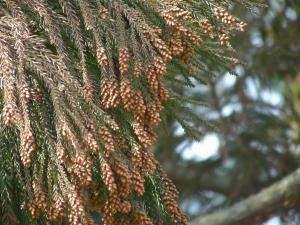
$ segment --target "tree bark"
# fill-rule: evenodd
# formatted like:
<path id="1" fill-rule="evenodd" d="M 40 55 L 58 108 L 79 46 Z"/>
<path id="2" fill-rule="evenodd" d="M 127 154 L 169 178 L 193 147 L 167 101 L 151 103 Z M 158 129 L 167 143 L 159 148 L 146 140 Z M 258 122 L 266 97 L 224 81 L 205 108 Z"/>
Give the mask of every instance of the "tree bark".
<path id="1" fill-rule="evenodd" d="M 254 225 L 258 216 L 265 215 L 269 215 L 277 209 L 281 207 L 289 207 L 296 203 L 299 199 L 300 191 L 300 168 L 295 171 L 281 180 L 244 200 L 241 201 L 226 209 L 220 210 L 220 211 L 205 215 L 199 217 L 190 222 L 190 225 L 225 225 L 242 224 L 246 224 L 242 221 L 251 221 Z"/>

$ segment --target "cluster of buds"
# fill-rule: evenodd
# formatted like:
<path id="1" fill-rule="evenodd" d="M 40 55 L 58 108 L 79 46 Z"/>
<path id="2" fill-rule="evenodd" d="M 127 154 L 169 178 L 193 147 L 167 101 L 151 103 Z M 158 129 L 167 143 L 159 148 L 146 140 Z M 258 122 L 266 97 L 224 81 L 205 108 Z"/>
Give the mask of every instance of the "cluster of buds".
<path id="1" fill-rule="evenodd" d="M 154 37 L 152 38 L 151 37 L 150 41 L 152 40 L 152 42 L 154 46 L 158 51 L 165 61 L 170 61 L 172 58 L 171 53 L 169 49 L 165 43 L 165 42 L 161 40 L 161 39 L 157 37 L 157 38 Z"/>
<path id="2" fill-rule="evenodd" d="M 183 35 L 189 39 L 192 43 L 196 45 L 200 45 L 202 42 L 202 40 L 196 33 L 189 29 L 183 26 L 179 23 L 177 21 L 175 17 L 169 12 L 165 10 L 161 12 L 160 11 L 160 16 L 165 20 L 166 24 L 178 31 Z"/>
<path id="3" fill-rule="evenodd" d="M 144 170 L 148 163 L 146 161 L 146 163 L 144 166 L 144 162 L 146 159 L 144 161 L 144 151 L 139 145 L 135 144 L 132 148 L 131 155 L 130 159 L 133 167 L 132 174 L 133 190 L 140 196 L 142 196 L 143 195 L 145 191 L 144 182 L 144 176 L 146 173 Z"/>
<path id="4" fill-rule="evenodd" d="M 129 148 L 126 143 L 125 139 L 121 136 L 115 136 L 114 138 L 115 142 L 118 146 L 120 151 L 128 157 L 130 157 L 130 152 Z"/>
<path id="5" fill-rule="evenodd" d="M 166 209 L 170 215 L 170 216 L 174 223 L 178 224 L 182 224 L 183 225 L 188 224 L 188 222 L 186 218 L 183 214 L 179 208 L 177 203 L 173 197 L 169 192 L 165 192 L 162 197 L 162 199 L 164 203 Z"/>
<path id="6" fill-rule="evenodd" d="M 120 92 L 120 93 L 124 107 L 126 111 L 131 112 L 134 110 L 134 92 L 129 81 L 126 79 L 122 79 L 121 83 Z"/>
<path id="7" fill-rule="evenodd" d="M 63 198 L 59 195 L 55 195 L 53 199 L 54 203 L 54 205 L 49 206 L 48 211 L 47 209 L 48 219 L 51 221 L 57 220 L 59 217 L 63 217 L 64 215 L 65 204 Z"/>
<path id="8" fill-rule="evenodd" d="M 133 100 L 134 109 L 133 113 L 134 117 L 134 120 L 138 122 L 143 123 L 145 115 L 146 109 L 146 108 L 143 97 L 140 91 L 134 91 Z"/>
<path id="9" fill-rule="evenodd" d="M 78 192 L 74 186 L 70 189 L 72 189 L 71 193 L 68 196 L 69 202 L 71 207 L 71 211 L 69 215 L 69 221 L 71 225 L 76 225 L 80 224 L 81 220 L 81 218 L 85 217 L 85 213 L 84 202 L 83 198 Z"/>
<path id="10" fill-rule="evenodd" d="M 31 132 L 29 131 L 28 131 L 24 133 L 21 140 L 21 152 L 20 157 L 21 155 L 21 160 L 23 164 L 25 167 L 29 167 L 31 162 L 31 157 L 35 149 L 35 143 L 34 138 Z"/>
<path id="11" fill-rule="evenodd" d="M 143 177 L 149 174 L 152 174 L 156 169 L 157 168 L 155 162 L 153 154 L 145 150 L 146 151 L 142 151 L 142 157 L 143 167 L 142 167 L 140 172 Z"/>
<path id="12" fill-rule="evenodd" d="M 212 26 L 208 20 L 206 19 L 201 21 L 200 20 L 199 25 L 205 34 L 210 34 L 212 31 Z"/>
<path id="13" fill-rule="evenodd" d="M 156 102 L 149 103 L 147 106 L 146 116 L 145 120 L 145 124 L 152 126 L 159 125 L 160 121 L 161 123 L 160 113 L 163 108 L 159 101 L 154 101 Z"/>
<path id="14" fill-rule="evenodd" d="M 155 131 L 150 127 L 148 126 L 144 126 L 145 133 L 146 131 L 150 140 L 151 139 L 154 145 L 154 143 L 155 143 L 157 139 L 157 135 Z"/>
<path id="15" fill-rule="evenodd" d="M 146 213 L 140 210 L 135 210 L 134 213 L 134 220 L 136 224 L 150 225 L 154 225 L 150 218 L 148 217 Z"/>
<path id="16" fill-rule="evenodd" d="M 40 186 L 36 180 L 34 180 L 32 184 L 33 192 L 34 190 L 35 203 L 38 209 L 45 210 L 46 210 L 47 206 L 46 198 L 44 192 L 41 190 Z"/>
<path id="17" fill-rule="evenodd" d="M 167 177 L 166 173 L 162 170 L 160 172 L 160 176 L 164 187 L 164 191 L 162 195 L 162 198 L 167 211 L 168 211 L 173 221 L 178 224 L 187 224 L 187 220 L 179 208 L 177 203 L 176 200 L 179 194 L 175 186 L 171 180 Z"/>
<path id="18" fill-rule="evenodd" d="M 141 123 L 144 121 L 144 117 L 146 110 L 146 108 L 143 97 L 140 91 L 137 91 L 133 90 L 129 81 L 125 79 L 124 78 L 121 82 L 121 84 L 120 91 L 122 100 L 125 110 L 129 112 L 133 112 L 134 117 L 135 121 L 137 121 Z"/>
<path id="19" fill-rule="evenodd" d="M 126 197 L 130 194 L 132 185 L 132 181 L 131 179 L 132 177 L 130 171 L 127 166 L 128 165 L 124 164 L 122 160 L 116 157 L 114 159 L 114 164 L 113 162 L 114 167 L 113 167 L 115 172 L 118 176 L 119 186 L 119 190 L 121 197 Z"/>
<path id="20" fill-rule="evenodd" d="M 113 225 L 115 221 L 114 214 L 117 212 L 119 212 L 127 214 L 131 211 L 131 203 L 128 201 L 121 201 L 120 197 L 118 193 L 110 193 L 108 197 L 108 199 L 104 206 L 102 210 L 103 218 L 103 224 L 106 225 Z"/>
<path id="21" fill-rule="evenodd" d="M 53 199 L 54 201 L 54 207 L 56 210 L 58 216 L 63 216 L 64 208 L 65 204 L 63 199 L 62 196 L 58 195 L 56 195 L 56 197 L 55 195 Z"/>
<path id="22" fill-rule="evenodd" d="M 224 24 L 228 26 L 233 26 L 235 24 L 236 20 L 233 16 L 228 13 L 225 9 L 221 8 L 218 7 L 213 10 L 213 12 L 217 19 L 221 21 Z"/>
<path id="23" fill-rule="evenodd" d="M 170 193 L 167 195 L 174 197 L 172 198 L 177 198 L 179 195 L 179 193 L 175 185 L 172 181 L 163 170 L 160 170 L 160 176 L 162 183 L 163 183 L 165 192 L 166 192 Z"/>
<path id="24" fill-rule="evenodd" d="M 12 104 L 8 104 L 4 106 L 2 114 L 3 116 L 3 121 L 4 125 L 8 126 L 12 126 L 15 122 L 16 109 Z"/>
<path id="25" fill-rule="evenodd" d="M 202 39 L 193 31 L 185 28 L 183 31 L 183 35 L 185 35 L 193 44 L 198 46 L 202 44 Z"/>
<path id="26" fill-rule="evenodd" d="M 169 11 L 165 10 L 164 10 L 160 12 L 160 16 L 163 18 L 167 25 L 176 29 L 177 30 L 178 30 L 182 29 L 182 25 L 179 24 L 174 16 Z"/>
<path id="27" fill-rule="evenodd" d="M 238 23 L 237 24 L 237 30 L 241 32 L 242 32 L 246 29 L 245 28 L 247 25 L 245 22 L 241 21 Z"/>
<path id="28" fill-rule="evenodd" d="M 92 87 L 90 84 L 85 84 L 83 88 L 83 92 L 85 100 L 87 101 L 91 101 L 93 96 L 93 92 Z"/>
<path id="29" fill-rule="evenodd" d="M 105 48 L 103 47 L 99 47 L 101 46 L 97 45 L 96 52 L 97 59 L 98 63 L 102 66 L 106 66 L 108 64 L 108 60 L 107 56 L 105 52 Z"/>
<path id="30" fill-rule="evenodd" d="M 108 199 L 106 203 L 105 202 L 105 207 L 109 209 L 110 209 L 111 214 L 115 214 L 117 212 L 126 213 L 126 214 L 130 212 L 131 208 L 131 205 L 129 201 L 121 201 L 120 195 L 117 193 L 110 193 L 108 197 Z"/>
<path id="31" fill-rule="evenodd" d="M 182 54 L 184 50 L 183 48 L 181 34 L 179 31 L 175 31 L 177 32 L 173 32 L 170 37 L 168 43 L 170 50 L 172 54 L 172 55 L 177 56 Z"/>
<path id="32" fill-rule="evenodd" d="M 214 14 L 216 17 L 218 19 L 224 24 L 229 27 L 236 26 L 236 29 L 241 32 L 243 32 L 247 24 L 245 22 L 241 21 L 238 20 L 231 15 L 223 9 L 221 8 L 215 8 L 214 10 Z"/>
<path id="33" fill-rule="evenodd" d="M 38 215 L 39 214 L 39 210 L 35 202 L 34 201 L 30 201 L 30 203 L 28 205 L 30 213 L 33 218 L 36 218 Z"/>
<path id="34" fill-rule="evenodd" d="M 168 90 L 164 87 L 162 83 L 159 84 L 158 96 L 159 100 L 167 100 L 169 98 L 169 94 Z"/>
<path id="35" fill-rule="evenodd" d="M 35 101 L 39 101 L 42 97 L 42 93 L 41 89 L 37 86 L 35 87 L 31 90 L 31 92 L 32 96 Z"/>
<path id="36" fill-rule="evenodd" d="M 148 25 L 144 25 L 143 28 L 143 33 L 145 36 L 159 53 L 163 58 L 166 61 L 168 61 L 172 59 L 171 53 L 168 47 L 164 41 L 155 33 L 152 30 Z"/>
<path id="37" fill-rule="evenodd" d="M 223 29 L 225 28 L 220 28 L 219 31 L 219 41 L 221 45 L 225 44 L 225 42 L 229 40 L 229 36 L 228 33 Z"/>
<path id="38" fill-rule="evenodd" d="M 99 130 L 99 132 L 103 140 L 104 144 L 104 149 L 106 157 L 108 157 L 112 154 L 111 153 L 115 151 L 114 140 L 114 139 L 112 135 L 108 129 L 109 128 L 103 127 Z"/>
<path id="39" fill-rule="evenodd" d="M 137 170 L 133 170 L 132 173 L 133 190 L 140 196 L 143 196 L 145 191 L 144 183 L 144 179 L 141 175 Z"/>
<path id="40" fill-rule="evenodd" d="M 110 193 L 115 193 L 117 189 L 117 188 L 113 172 L 111 169 L 111 168 L 108 163 L 104 162 L 102 162 L 101 167 L 102 176 L 104 184 L 106 185 Z"/>
<path id="41" fill-rule="evenodd" d="M 76 153 L 74 161 L 74 171 L 78 178 L 78 179 L 81 183 L 81 185 L 85 186 L 89 186 L 92 182 L 92 162 L 88 155 L 84 152 L 82 151 L 80 151 Z"/>
<path id="42" fill-rule="evenodd" d="M 160 78 L 166 74 L 167 72 L 166 64 L 162 59 L 161 57 L 155 57 L 153 61 L 154 61 L 154 66 L 157 74 Z"/>
<path id="43" fill-rule="evenodd" d="M 130 202 L 128 201 L 123 201 L 122 203 L 121 201 L 118 209 L 119 212 L 127 214 L 131 211 L 132 206 Z"/>
<path id="44" fill-rule="evenodd" d="M 95 135 L 93 132 L 89 131 L 88 131 L 86 135 L 85 140 L 86 144 L 88 147 L 92 152 L 96 152 L 99 147 L 96 140 Z"/>
<path id="45" fill-rule="evenodd" d="M 141 147 L 142 146 L 140 146 L 136 144 L 134 144 L 132 148 L 131 155 L 130 160 L 131 158 L 131 162 L 134 168 L 138 170 L 141 168 L 142 168 L 143 164 L 142 159 L 143 161 L 142 152 L 143 151 Z"/>
<path id="46" fill-rule="evenodd" d="M 193 52 L 193 48 L 191 46 L 188 42 L 184 41 L 183 44 L 183 50 L 184 48 L 182 55 L 180 56 L 180 60 L 182 64 L 188 64 L 190 57 Z"/>
<path id="47" fill-rule="evenodd" d="M 108 79 L 104 78 L 106 79 L 102 79 L 101 84 L 101 93 L 102 103 L 105 108 L 114 108 L 118 106 L 120 102 L 120 94 L 118 86 L 118 83 L 116 79 Z"/>
<path id="48" fill-rule="evenodd" d="M 155 69 L 155 67 L 151 65 L 148 65 L 146 69 L 146 77 L 150 90 L 152 94 L 158 93 L 159 82 L 158 79 Z"/>
<path id="49" fill-rule="evenodd" d="M 120 131 L 120 128 L 116 121 L 114 119 L 113 120 L 111 116 L 107 115 L 104 116 L 105 122 L 113 131 Z"/>
<path id="50" fill-rule="evenodd" d="M 103 208 L 102 213 L 102 219 L 103 225 L 114 225 L 115 223 L 114 214 L 113 210 L 111 210 L 110 204 L 107 202 Z"/>
<path id="51" fill-rule="evenodd" d="M 191 12 L 188 11 L 180 8 L 176 6 L 173 7 L 172 6 L 169 10 L 168 8 L 168 13 L 169 13 L 174 17 L 179 18 L 184 20 L 188 20 L 192 18 L 191 16 Z"/>
<path id="52" fill-rule="evenodd" d="M 25 101 L 23 102 L 28 103 L 30 99 L 30 91 L 27 85 L 22 85 L 22 87 L 20 89 L 20 97 Z"/>
<path id="53" fill-rule="evenodd" d="M 149 133 L 142 124 L 138 123 L 139 122 L 134 122 L 133 124 L 133 128 L 134 132 L 137 136 L 138 139 L 145 148 L 147 148 L 153 145 L 156 139 L 156 138 L 153 137 L 152 133 Z"/>
<path id="54" fill-rule="evenodd" d="M 137 62 L 139 63 L 136 63 L 134 69 L 134 73 L 135 77 L 139 78 L 142 74 L 143 72 L 143 64 L 141 62 Z"/>
<path id="55" fill-rule="evenodd" d="M 119 54 L 119 68 L 121 75 L 123 75 L 128 72 L 129 67 L 128 63 L 129 59 L 129 52 L 128 48 L 121 48 Z"/>
<path id="56" fill-rule="evenodd" d="M 153 31 L 156 35 L 160 36 L 162 33 L 162 29 L 158 26 L 152 26 L 152 33 Z"/>
<path id="57" fill-rule="evenodd" d="M 113 214 L 119 211 L 120 211 L 120 209 L 121 201 L 120 196 L 118 192 L 113 192 L 115 193 L 109 193 L 107 201 L 105 204 L 108 204 L 108 206 Z"/>

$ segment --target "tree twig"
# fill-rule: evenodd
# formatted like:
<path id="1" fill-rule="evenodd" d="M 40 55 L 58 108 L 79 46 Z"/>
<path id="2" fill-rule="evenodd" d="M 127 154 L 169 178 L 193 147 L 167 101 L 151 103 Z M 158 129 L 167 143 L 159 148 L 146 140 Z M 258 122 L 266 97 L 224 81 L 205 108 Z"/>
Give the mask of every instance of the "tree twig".
<path id="1" fill-rule="evenodd" d="M 273 213 L 277 209 L 282 206 L 288 207 L 291 204 L 299 197 L 300 191 L 300 168 L 295 171 L 281 180 L 244 200 L 241 201 L 226 209 L 221 210 L 217 212 L 201 216 L 193 220 L 189 225 L 222 225 L 245 224 L 241 221 L 252 220 L 253 223 L 256 216 L 265 214 L 265 215 Z"/>

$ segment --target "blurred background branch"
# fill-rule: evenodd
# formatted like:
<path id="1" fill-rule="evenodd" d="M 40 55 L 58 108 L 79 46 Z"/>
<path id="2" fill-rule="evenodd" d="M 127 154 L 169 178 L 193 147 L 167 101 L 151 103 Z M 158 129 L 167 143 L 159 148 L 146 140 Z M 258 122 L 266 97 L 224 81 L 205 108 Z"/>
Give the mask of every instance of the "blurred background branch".
<path id="1" fill-rule="evenodd" d="M 268 218 L 270 214 L 271 214 L 280 207 L 290 207 L 295 205 L 299 201 L 300 185 L 300 168 L 290 175 L 280 181 L 276 183 L 256 194 L 251 196 L 244 200 L 226 209 L 207 215 L 201 216 L 190 223 L 190 225 L 224 225 L 243 224 L 247 224 L 242 221 L 251 219 L 252 220 L 251 224 L 259 224 L 264 218 Z"/>

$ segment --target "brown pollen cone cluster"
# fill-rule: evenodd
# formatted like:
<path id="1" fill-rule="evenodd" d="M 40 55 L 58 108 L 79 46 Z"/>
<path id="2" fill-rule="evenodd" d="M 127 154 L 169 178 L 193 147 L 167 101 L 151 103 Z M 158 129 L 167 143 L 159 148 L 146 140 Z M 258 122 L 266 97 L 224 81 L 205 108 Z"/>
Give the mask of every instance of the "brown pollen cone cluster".
<path id="1" fill-rule="evenodd" d="M 118 83 L 116 79 L 111 79 L 103 78 L 101 82 L 101 96 L 102 102 L 105 108 L 114 108 L 118 106 L 120 102 L 120 92 Z"/>
<path id="2" fill-rule="evenodd" d="M 84 96 L 87 101 L 91 101 L 91 100 L 93 96 L 93 92 L 92 88 L 90 84 L 86 84 L 83 88 L 83 90 Z"/>
<path id="3" fill-rule="evenodd" d="M 3 112 L 3 121 L 4 125 L 8 126 L 12 126 L 15 122 L 15 120 L 16 108 L 14 107 L 10 104 L 9 104 L 5 106 L 4 105 Z"/>
<path id="4" fill-rule="evenodd" d="M 96 52 L 97 58 L 98 63 L 103 66 L 107 65 L 108 64 L 108 60 L 105 52 L 105 48 L 97 46 Z"/>
<path id="5" fill-rule="evenodd" d="M 95 223 L 89 214 L 93 211 L 101 214 L 104 225 L 130 224 L 153 225 L 155 220 L 149 209 L 154 202 L 164 209 L 162 213 L 167 222 L 171 219 L 174 224 L 186 225 L 187 221 L 176 203 L 178 192 L 171 181 L 161 169 L 150 149 L 158 139 L 155 129 L 162 121 L 162 114 L 168 110 L 169 98 L 172 92 L 170 83 L 177 78 L 177 74 L 171 74 L 175 67 L 187 73 L 195 64 L 193 55 L 201 51 L 202 33 L 218 36 L 222 45 L 228 40 L 231 29 L 243 31 L 246 24 L 231 15 L 221 8 L 217 7 L 212 12 L 217 25 L 208 19 L 201 20 L 205 15 L 196 16 L 191 7 L 183 7 L 179 0 L 146 1 L 130 4 L 125 0 L 111 1 L 95 1 L 95 6 L 84 0 L 60 0 L 56 1 L 36 0 L 20 1 L 0 0 L 0 5 L 9 13 L 1 18 L 0 65 L 0 79 L 5 85 L 1 86 L 1 123 L 6 127 L 15 126 L 20 144 L 15 162 L 21 169 L 20 177 L 28 183 L 24 188 L 25 194 L 29 196 L 24 202 L 34 218 L 45 218 L 51 221 L 68 221 L 72 225 L 91 225 Z M 152 16 L 147 15 L 142 7 L 151 3 Z M 143 197 L 158 198 L 152 202 Z M 39 25 L 39 32 L 30 30 Z M 200 27 L 189 26 L 196 21 Z M 185 3 L 192 6 L 192 0 Z"/>
<path id="6" fill-rule="evenodd" d="M 129 50 L 126 48 L 122 48 L 121 50 L 120 48 L 119 57 L 119 66 L 120 74 L 123 75 L 128 72 L 129 64 L 128 66 L 129 56 Z"/>
<path id="7" fill-rule="evenodd" d="M 48 217 L 50 221 L 54 221 L 58 219 L 59 218 L 64 216 L 65 204 L 64 200 L 63 200 L 62 196 L 58 195 L 55 195 L 53 198 L 53 205 L 49 205 L 47 211 Z"/>
<path id="8" fill-rule="evenodd" d="M 37 86 L 35 86 L 31 91 L 32 96 L 35 101 L 37 101 L 41 100 L 42 96 L 42 92 L 40 88 Z"/>
<path id="9" fill-rule="evenodd" d="M 206 34 L 210 34 L 212 31 L 212 26 L 208 20 L 203 20 L 199 22 L 199 26 L 202 28 L 204 33 Z"/>
<path id="10" fill-rule="evenodd" d="M 248 25 L 245 22 L 241 21 L 228 13 L 224 8 L 216 7 L 218 8 L 214 8 L 213 12 L 215 17 L 221 22 L 221 25 L 218 30 L 219 32 L 219 40 L 222 45 L 229 40 L 229 29 L 231 28 L 235 28 L 239 31 L 241 32 L 244 31 L 246 25 Z"/>
<path id="11" fill-rule="evenodd" d="M 24 85 L 20 88 L 21 94 L 20 92 L 20 96 L 27 104 L 30 98 L 30 91 L 28 87 L 26 86 L 28 85 Z"/>
<path id="12" fill-rule="evenodd" d="M 77 152 L 74 159 L 74 172 L 76 175 L 82 186 L 88 186 L 92 184 L 92 164 L 91 160 L 87 154 L 85 152 L 81 151 L 79 152 Z"/>
<path id="13" fill-rule="evenodd" d="M 23 135 L 23 137 L 21 141 L 21 161 L 22 161 L 24 166 L 27 167 L 29 167 L 31 162 L 31 158 L 33 153 L 35 149 L 35 141 L 33 136 L 31 132 L 29 131 L 25 131 Z"/>
<path id="14" fill-rule="evenodd" d="M 73 187 L 68 195 L 69 202 L 71 209 L 71 211 L 69 215 L 69 221 L 71 225 L 76 225 L 80 224 L 82 218 L 86 217 L 85 209 L 84 204 L 84 200 L 82 196 L 79 192 L 75 187 Z"/>

